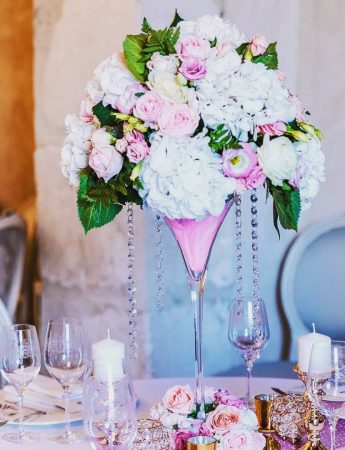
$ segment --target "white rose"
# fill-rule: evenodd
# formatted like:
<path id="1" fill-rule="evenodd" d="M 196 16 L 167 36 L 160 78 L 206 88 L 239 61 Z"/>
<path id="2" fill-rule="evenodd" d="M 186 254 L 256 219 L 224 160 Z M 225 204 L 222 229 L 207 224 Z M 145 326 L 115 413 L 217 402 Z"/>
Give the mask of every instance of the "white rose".
<path id="1" fill-rule="evenodd" d="M 256 415 L 253 411 L 248 409 L 242 412 L 240 417 L 240 421 L 242 425 L 245 425 L 254 430 L 257 430 L 258 426 L 258 420 Z"/>
<path id="2" fill-rule="evenodd" d="M 188 88 L 184 86 L 179 85 L 174 74 L 157 71 L 153 71 L 149 73 L 148 80 L 148 85 L 150 89 L 158 93 L 160 96 L 168 101 L 175 103 L 186 103 L 188 99 Z"/>
<path id="3" fill-rule="evenodd" d="M 297 157 L 296 152 L 292 143 L 287 137 L 279 137 L 272 140 L 266 135 L 262 146 L 258 148 L 258 156 L 259 164 L 262 169 L 264 174 L 272 181 L 273 185 L 282 186 L 284 180 L 289 180 L 294 175 L 297 165 Z"/>
<path id="4" fill-rule="evenodd" d="M 110 145 L 113 140 L 113 138 L 111 134 L 107 132 L 104 128 L 103 128 L 96 130 L 93 134 L 91 140 L 94 146 L 102 147 L 103 146 Z"/>
<path id="5" fill-rule="evenodd" d="M 157 52 L 155 52 L 147 63 L 147 66 L 150 71 L 158 71 L 176 74 L 179 63 L 178 58 L 174 55 L 161 55 Z"/>
<path id="6" fill-rule="evenodd" d="M 122 138 L 124 139 L 117 139 L 115 145 L 116 150 L 120 153 L 125 153 L 128 145 L 126 139 Z"/>

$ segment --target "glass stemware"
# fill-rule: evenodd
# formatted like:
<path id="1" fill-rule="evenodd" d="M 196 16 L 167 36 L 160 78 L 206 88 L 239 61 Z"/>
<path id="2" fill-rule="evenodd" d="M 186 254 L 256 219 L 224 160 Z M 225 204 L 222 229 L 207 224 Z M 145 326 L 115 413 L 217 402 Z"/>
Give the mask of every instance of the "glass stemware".
<path id="1" fill-rule="evenodd" d="M 66 444 L 71 444 L 81 442 L 84 438 L 83 434 L 75 431 L 72 432 L 70 425 L 70 409 L 69 402 L 70 396 L 70 391 L 74 384 L 83 376 L 86 366 L 86 348 L 82 326 L 77 320 L 68 318 L 61 318 L 49 321 L 46 334 L 45 346 L 44 353 L 45 365 L 50 375 L 59 383 L 63 390 L 65 403 L 65 429 L 63 434 L 55 434 L 48 437 L 51 441 Z"/>
<path id="2" fill-rule="evenodd" d="M 228 337 L 230 342 L 237 350 L 245 360 L 247 372 L 247 402 L 253 408 L 253 400 L 251 390 L 251 381 L 253 364 L 260 356 L 261 351 L 263 350 L 269 340 L 270 334 L 268 321 L 264 302 L 260 299 L 248 298 L 243 298 L 234 300 L 231 306 Z"/>
<path id="3" fill-rule="evenodd" d="M 2 336 L 4 340 L 3 345 L 4 357 L 3 355 L 1 372 L 8 383 L 14 386 L 18 395 L 18 412 L 19 422 L 18 433 L 9 433 L 4 435 L 3 439 L 7 441 L 19 444 L 30 443 L 38 440 L 40 435 L 24 432 L 23 426 L 24 422 L 23 407 L 23 395 L 26 388 L 37 376 L 41 367 L 41 354 L 36 329 L 33 325 L 20 324 L 6 327 Z"/>
<path id="4" fill-rule="evenodd" d="M 307 379 L 307 390 L 309 398 L 315 406 L 328 420 L 330 428 L 331 440 L 331 450 L 336 450 L 336 427 L 339 417 L 343 415 L 345 411 L 345 341 L 332 341 L 331 346 L 326 342 L 315 343 L 312 349 Z"/>
<path id="5" fill-rule="evenodd" d="M 136 435 L 137 429 L 136 414 L 136 408 L 129 378 L 125 375 L 123 378 L 113 379 L 110 377 L 106 379 L 97 379 L 93 373 L 85 378 L 83 393 L 84 413 L 84 425 L 86 434 L 93 450 L 108 450 L 119 449 L 126 450 L 133 441 Z"/>

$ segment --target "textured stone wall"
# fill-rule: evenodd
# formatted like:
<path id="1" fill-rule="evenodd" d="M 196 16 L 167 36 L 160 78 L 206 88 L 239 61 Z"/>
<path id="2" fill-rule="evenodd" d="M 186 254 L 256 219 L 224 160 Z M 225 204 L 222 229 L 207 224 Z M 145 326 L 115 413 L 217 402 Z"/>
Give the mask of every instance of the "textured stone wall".
<path id="1" fill-rule="evenodd" d="M 34 148 L 33 118 L 34 114 L 33 93 L 33 81 L 32 72 L 33 66 L 32 23 L 33 17 L 31 0 L 17 0 L 15 7 L 12 0 L 0 0 L 0 96 L 1 100 L 0 117 L 0 133 L 1 137 L 0 160 L 1 185 L 0 190 L 0 207 L 13 208 L 17 207 L 30 196 L 34 193 L 33 154 Z"/>

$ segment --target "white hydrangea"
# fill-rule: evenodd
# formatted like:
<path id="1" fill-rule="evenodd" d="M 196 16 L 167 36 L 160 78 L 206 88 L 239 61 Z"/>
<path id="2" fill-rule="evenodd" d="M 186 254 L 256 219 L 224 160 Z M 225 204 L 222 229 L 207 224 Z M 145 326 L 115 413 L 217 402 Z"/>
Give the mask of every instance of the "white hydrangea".
<path id="1" fill-rule="evenodd" d="M 115 109 L 115 102 L 125 90 L 129 86 L 137 82 L 134 77 L 122 61 L 120 54 L 114 54 L 105 60 L 96 68 L 94 79 L 87 84 L 86 91 L 87 96 L 93 100 L 95 104 L 102 100 L 105 106 L 110 105 Z"/>
<path id="2" fill-rule="evenodd" d="M 209 146 L 209 139 L 202 134 L 181 140 L 167 136 L 156 134 L 153 139 L 150 150 L 150 155 L 144 161 L 140 178 L 144 188 L 140 193 L 146 205 L 172 219 L 187 218 L 200 220 L 209 215 L 218 216 L 222 211 L 227 197 L 235 191 L 236 183 L 232 178 L 223 177 L 222 168 L 222 158 L 211 150 Z"/>
<path id="3" fill-rule="evenodd" d="M 85 168 L 88 166 L 89 154 L 92 148 L 91 139 L 92 135 L 96 128 L 95 125 L 89 124 L 82 120 L 75 114 L 68 114 L 65 120 L 65 124 L 67 128 L 68 134 L 64 141 L 61 151 L 61 167 L 63 175 L 68 178 L 71 185 L 77 187 L 79 184 L 79 174 L 80 170 Z"/>
<path id="4" fill-rule="evenodd" d="M 309 143 L 303 142 L 297 142 L 294 144 L 298 157 L 297 174 L 300 175 L 299 185 L 302 207 L 302 211 L 309 209 L 312 201 L 319 191 L 320 183 L 325 181 L 325 156 L 321 149 L 321 142 L 316 136 L 308 135 L 310 139 Z"/>
<path id="5" fill-rule="evenodd" d="M 231 70 L 227 71 L 226 77 L 220 67 L 219 73 L 216 65 L 209 63 L 206 78 L 197 84 L 197 93 L 200 111 L 206 125 L 213 128 L 222 123 L 226 124 L 234 135 L 242 140 L 246 140 L 248 132 L 254 133 L 256 125 L 261 125 L 281 120 L 288 122 L 293 120 L 296 115 L 296 107 L 289 99 L 289 91 L 283 87 L 277 76 L 275 71 L 266 68 L 265 64 L 248 62 L 235 64 L 236 59 L 232 56 L 234 63 Z M 230 59 L 229 53 L 225 56 Z"/>

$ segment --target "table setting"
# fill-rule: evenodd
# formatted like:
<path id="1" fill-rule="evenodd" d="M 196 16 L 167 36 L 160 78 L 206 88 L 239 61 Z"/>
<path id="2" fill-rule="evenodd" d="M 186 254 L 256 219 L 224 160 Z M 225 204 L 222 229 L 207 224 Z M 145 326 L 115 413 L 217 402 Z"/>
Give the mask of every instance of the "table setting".
<path id="1" fill-rule="evenodd" d="M 273 222 L 279 238 L 283 230 L 297 230 L 301 213 L 309 208 L 324 178 L 324 155 L 321 149 L 322 132 L 309 121 L 310 113 L 286 84 L 286 77 L 278 68 L 277 42 L 269 43 L 262 34 L 248 38 L 234 25 L 217 16 L 203 16 L 195 21 L 185 20 L 176 12 L 171 24 L 164 29 L 156 30 L 144 19 L 140 33 L 125 36 L 122 52 L 113 54 L 96 68 L 93 79 L 87 83 L 79 113 L 66 115 L 66 134 L 61 153 L 62 172 L 76 191 L 78 216 L 86 233 L 113 221 L 122 210 L 127 214 L 127 270 L 128 344 L 115 339 L 113 330 L 104 330 L 104 338 L 88 347 L 82 324 L 77 319 L 62 317 L 48 321 L 42 355 L 35 327 L 25 323 L 4 328 L 1 372 L 7 384 L 1 392 L 1 449 L 24 444 L 33 449 L 47 449 L 73 445 L 75 449 L 111 450 L 192 450 L 333 449 L 345 447 L 345 343 L 313 331 L 298 338 L 298 364 L 283 380 L 252 378 L 252 369 L 270 341 L 269 314 L 260 293 L 260 278 L 258 196 L 263 191 L 273 207 Z M 136 284 L 137 267 L 135 214 L 138 207 L 152 211 L 155 217 L 156 308 L 164 309 L 164 268 L 162 226 L 166 226 L 175 238 L 185 265 L 193 310 L 195 379 L 135 380 L 131 374 L 130 361 L 138 357 L 140 338 L 137 329 L 140 296 Z M 235 213 L 235 255 L 228 255 L 236 261 L 236 295 L 229 306 L 228 341 L 243 358 L 247 378 L 204 378 L 203 350 L 204 296 L 209 259 L 219 231 L 230 211 Z M 250 228 L 243 226 L 246 215 L 241 195 L 248 191 L 250 201 Z M 40 374 L 42 360 L 47 375 Z M 250 277 L 244 265 L 249 261 Z M 243 258 L 249 250 L 250 258 Z"/>

